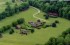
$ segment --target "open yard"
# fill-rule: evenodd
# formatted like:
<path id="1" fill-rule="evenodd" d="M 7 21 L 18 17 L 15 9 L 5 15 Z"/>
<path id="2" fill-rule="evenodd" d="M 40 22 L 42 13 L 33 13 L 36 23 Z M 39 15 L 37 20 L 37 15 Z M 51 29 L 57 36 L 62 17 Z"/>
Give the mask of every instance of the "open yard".
<path id="1" fill-rule="evenodd" d="M 11 35 L 7 33 L 3 34 L 3 38 L 0 39 L 0 45 L 9 45 L 7 44 L 12 45 L 30 45 L 43 44 L 48 41 L 49 38 L 52 37 L 56 37 L 60 35 L 63 31 L 70 27 L 70 21 L 67 20 L 62 18 L 51 18 L 45 21 L 50 21 L 46 23 L 49 23 L 47 24 L 51 23 L 56 20 L 60 20 L 58 21 L 60 22 L 56 28 L 49 27 L 44 29 L 44 28 L 37 30 L 39 29 L 35 29 L 35 32 L 33 34 L 29 34 L 26 36 L 27 35 L 23 35 L 19 34 L 19 30 L 15 30 L 15 33 Z M 37 13 L 37 9 L 36 11 L 33 7 L 31 7 L 26 11 L 24 11 L 11 17 L 9 17 L 1 21 L 0 22 L 0 27 L 10 24 L 12 24 L 10 23 L 17 20 L 15 19 L 23 18 L 27 21 L 26 22 L 38 20 L 34 18 L 33 15 L 35 13 Z M 43 16 L 44 13 L 42 12 L 37 15 L 36 16 L 44 19 Z"/>

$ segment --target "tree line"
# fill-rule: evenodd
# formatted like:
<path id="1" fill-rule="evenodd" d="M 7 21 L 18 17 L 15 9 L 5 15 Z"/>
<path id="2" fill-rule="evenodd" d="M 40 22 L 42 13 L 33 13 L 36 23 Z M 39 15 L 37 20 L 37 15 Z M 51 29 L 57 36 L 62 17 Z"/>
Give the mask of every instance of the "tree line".
<path id="1" fill-rule="evenodd" d="M 44 44 L 47 45 L 70 45 L 70 28 L 67 29 L 67 30 L 62 33 L 62 35 L 56 38 L 55 37 L 51 37 L 47 43 Z"/>
<path id="2" fill-rule="evenodd" d="M 19 5 L 19 7 L 16 3 L 13 8 L 11 6 L 9 2 L 6 2 L 6 6 L 5 11 L 4 10 L 1 14 L 0 12 L 0 22 L 3 18 L 4 19 L 7 17 L 13 16 L 15 14 L 25 10 L 29 8 L 29 6 L 28 2 L 24 2 Z"/>
<path id="3" fill-rule="evenodd" d="M 70 4 L 69 6 L 70 3 L 65 1 L 45 1 L 33 0 L 29 0 L 29 3 L 30 5 L 35 7 L 38 8 L 43 11 L 48 15 L 49 12 L 54 12 L 58 14 L 59 16 L 57 17 L 60 17 L 65 18 L 70 20 Z"/>
<path id="4" fill-rule="evenodd" d="M 11 29 L 12 31 L 11 27 L 16 27 L 16 26 L 21 24 L 25 22 L 23 18 L 22 18 L 18 19 L 18 20 L 14 22 L 13 21 L 11 25 L 7 25 L 0 28 L 0 33 L 3 33 Z"/>

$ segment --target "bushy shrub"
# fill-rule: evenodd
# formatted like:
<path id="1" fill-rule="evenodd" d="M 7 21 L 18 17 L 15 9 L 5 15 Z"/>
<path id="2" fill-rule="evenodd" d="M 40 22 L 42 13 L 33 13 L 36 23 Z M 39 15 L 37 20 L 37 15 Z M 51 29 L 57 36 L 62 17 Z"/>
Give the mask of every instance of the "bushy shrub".
<path id="1" fill-rule="evenodd" d="M 24 19 L 22 18 L 17 20 L 18 24 L 22 24 L 24 21 Z"/>
<path id="2" fill-rule="evenodd" d="M 55 23 L 59 23 L 59 21 L 57 20 L 55 20 Z"/>
<path id="3" fill-rule="evenodd" d="M 31 29 L 31 33 L 34 33 L 34 29 Z"/>
<path id="4" fill-rule="evenodd" d="M 12 27 L 9 25 L 5 26 L 3 26 L 1 30 L 6 31 L 10 29 Z"/>
<path id="5" fill-rule="evenodd" d="M 0 38 L 2 38 L 3 37 L 1 32 L 0 34 Z"/>
<path id="6" fill-rule="evenodd" d="M 17 22 L 13 22 L 12 25 L 13 27 L 17 27 L 15 26 L 18 25 L 18 22 L 16 21 Z"/>
<path id="7" fill-rule="evenodd" d="M 52 25 L 52 27 L 56 27 L 56 23 L 52 23 L 51 27 Z"/>
<path id="8" fill-rule="evenodd" d="M 24 23 L 24 19 L 22 18 L 19 19 L 11 24 L 13 25 L 11 26 L 16 27 L 16 25 Z"/>
<path id="9" fill-rule="evenodd" d="M 49 16 L 47 15 L 46 14 L 45 19 L 49 19 Z"/>
<path id="10" fill-rule="evenodd" d="M 7 29 L 10 29 L 11 27 L 11 25 L 7 25 Z"/>
<path id="11" fill-rule="evenodd" d="M 50 27 L 52 25 L 46 25 L 46 27 Z"/>
<path id="12" fill-rule="evenodd" d="M 62 37 L 63 35 L 64 39 L 66 35 L 69 34 L 70 34 L 70 28 L 67 29 L 67 30 L 62 33 Z"/>
<path id="13" fill-rule="evenodd" d="M 9 34 L 13 34 L 14 32 L 14 30 L 12 28 L 9 33 Z"/>

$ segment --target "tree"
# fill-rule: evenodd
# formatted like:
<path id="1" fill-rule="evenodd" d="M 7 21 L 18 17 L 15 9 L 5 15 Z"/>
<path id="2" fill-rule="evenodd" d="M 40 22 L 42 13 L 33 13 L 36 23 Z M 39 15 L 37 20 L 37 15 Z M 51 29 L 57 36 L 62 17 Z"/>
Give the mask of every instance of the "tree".
<path id="1" fill-rule="evenodd" d="M 50 9 L 50 4 L 48 3 L 44 4 L 43 3 L 42 10 L 47 13 L 48 13 Z"/>
<path id="2" fill-rule="evenodd" d="M 55 23 L 59 23 L 59 21 L 57 20 L 55 20 Z"/>
<path id="3" fill-rule="evenodd" d="M 19 0 L 23 2 L 26 0 Z"/>
<path id="4" fill-rule="evenodd" d="M 51 37 L 48 42 L 49 43 L 45 43 L 45 45 L 56 45 L 56 38 L 55 37 Z"/>
<path id="5" fill-rule="evenodd" d="M 52 27 L 56 27 L 56 23 L 52 23 Z"/>
<path id="6" fill-rule="evenodd" d="M 58 45 L 63 44 L 64 43 L 64 37 L 61 36 L 57 38 L 57 43 Z M 58 44 L 59 43 L 59 44 Z"/>
<path id="7" fill-rule="evenodd" d="M 3 27 L 4 32 L 8 29 L 6 28 L 8 27 L 4 26 Z"/>
<path id="8" fill-rule="evenodd" d="M 13 27 L 17 27 L 15 26 L 18 25 L 18 22 L 13 22 L 12 25 Z"/>
<path id="9" fill-rule="evenodd" d="M 0 34 L 0 38 L 2 38 L 3 37 L 1 32 Z"/>
<path id="10" fill-rule="evenodd" d="M 63 17 L 63 12 L 62 14 L 63 10 L 61 8 L 57 11 L 59 12 L 59 17 Z"/>
<path id="11" fill-rule="evenodd" d="M 17 13 L 19 13 L 19 7 L 16 3 L 14 7 L 14 12 Z"/>
<path id="12" fill-rule="evenodd" d="M 30 7 L 29 6 L 28 2 L 24 2 L 20 5 L 19 10 L 21 11 L 25 10 Z"/>
<path id="13" fill-rule="evenodd" d="M 70 34 L 67 34 L 65 38 L 65 45 L 70 45 Z"/>
<path id="14" fill-rule="evenodd" d="M 70 21 L 70 10 L 67 14 L 67 17 Z"/>
<path id="15" fill-rule="evenodd" d="M 48 16 L 44 17 L 47 19 L 50 17 Z"/>
<path id="16" fill-rule="evenodd" d="M 31 29 L 31 33 L 34 33 L 34 29 Z"/>
<path id="17" fill-rule="evenodd" d="M 45 19 L 49 19 L 49 15 L 47 15 L 46 14 Z"/>
<path id="18" fill-rule="evenodd" d="M 65 38 L 67 34 L 70 34 L 70 28 L 67 29 L 67 30 L 62 33 L 62 36 Z"/>
<path id="19" fill-rule="evenodd" d="M 50 38 L 48 42 L 44 44 L 47 45 L 70 45 L 70 28 L 67 29 L 67 30 L 62 33 L 62 35 L 57 38 L 54 37 Z M 64 33 L 65 37 L 63 35 Z"/>
<path id="20" fill-rule="evenodd" d="M 62 35 L 65 39 L 65 36 L 68 34 L 65 30 L 62 34 Z"/>
<path id="21" fill-rule="evenodd" d="M 5 12 L 8 14 L 6 16 L 8 17 L 12 15 L 13 15 L 12 9 L 9 2 L 6 3 L 7 7 L 5 8 Z"/>
<path id="22" fill-rule="evenodd" d="M 65 45 L 63 43 L 59 43 L 56 45 Z"/>
<path id="23" fill-rule="evenodd" d="M 17 19 L 18 24 L 20 24 L 24 23 L 24 19 L 22 18 L 18 20 Z"/>
<path id="24" fill-rule="evenodd" d="M 14 32 L 14 30 L 12 28 L 9 33 L 9 34 L 13 34 Z"/>
<path id="25" fill-rule="evenodd" d="M 1 20 L 6 18 L 7 13 L 6 12 L 3 12 L 0 14 L 0 18 Z"/>
<path id="26" fill-rule="evenodd" d="M 7 29 L 11 29 L 11 26 L 9 25 L 7 25 Z"/>
<path id="27" fill-rule="evenodd" d="M 15 0 L 12 0 L 13 3 L 15 3 Z"/>

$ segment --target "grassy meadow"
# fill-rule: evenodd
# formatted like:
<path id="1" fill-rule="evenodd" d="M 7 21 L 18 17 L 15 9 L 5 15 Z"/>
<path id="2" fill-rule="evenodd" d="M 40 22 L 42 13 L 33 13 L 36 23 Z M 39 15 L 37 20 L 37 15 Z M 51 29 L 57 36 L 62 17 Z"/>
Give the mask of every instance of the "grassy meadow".
<path id="1" fill-rule="evenodd" d="M 45 23 L 49 24 L 53 23 L 56 19 L 57 21 L 58 19 L 59 23 L 56 28 L 51 27 L 38 29 L 35 29 L 35 31 L 32 35 L 31 33 L 27 35 L 23 35 L 19 34 L 19 30 L 16 30 L 15 28 L 15 33 L 11 35 L 8 33 L 8 32 L 3 34 L 3 38 L 0 38 L 0 45 L 34 45 L 41 44 L 42 45 L 46 43 L 44 42 L 46 42 L 52 37 L 59 37 L 57 36 L 61 35 L 61 33 L 70 27 L 70 21 L 63 18 L 50 18 L 46 20 L 47 22 Z M 23 18 L 24 18 L 26 23 L 28 23 L 30 21 L 34 21 L 38 20 L 34 18 L 33 15 L 33 14 L 37 13 L 37 10 L 32 7 L 31 6 L 28 10 L 24 11 L 21 12 L 14 15 L 15 16 L 8 17 L 4 19 L 1 21 L 0 22 L 0 28 L 6 25 L 10 25 L 10 24 L 18 19 Z M 43 15 L 45 14 L 42 12 L 41 12 L 37 15 L 36 16 L 43 19 L 44 19 Z M 3 6 L 4 8 L 4 6 L 5 5 L 0 5 L 0 8 Z M 0 0 L 0 2 L 3 2 L 3 0 Z M 1 10 L 4 10 L 2 9 L 0 9 L 0 11 L 1 13 Z M 23 24 L 22 23 L 22 25 L 23 25 Z"/>
<path id="2" fill-rule="evenodd" d="M 19 34 L 19 30 L 15 30 L 15 33 L 11 35 L 7 33 L 6 33 L 2 36 L 5 36 L 1 39 L 0 40 L 0 45 L 9 45 L 7 44 L 12 45 L 30 45 L 43 44 L 48 41 L 48 39 L 52 37 L 56 37 L 60 35 L 63 31 L 67 29 L 69 26 L 70 27 L 69 25 L 70 25 L 69 22 L 70 24 L 70 21 L 67 20 L 62 18 L 55 18 L 57 19 L 53 18 L 51 18 L 45 21 L 50 21 L 46 23 L 49 23 L 47 24 L 54 22 L 55 20 L 59 20 L 59 22 L 60 22 L 56 28 L 49 27 L 44 29 L 44 28 L 37 30 L 39 29 L 35 29 L 35 32 L 33 34 L 29 34 L 26 36 L 27 35 L 23 35 Z M 31 7 L 27 10 L 22 12 L 11 17 L 9 17 L 5 19 L 2 21 L 0 21 L 0 27 L 1 27 L 5 25 L 11 24 L 11 22 L 15 21 L 20 18 L 23 18 L 27 21 L 25 22 L 34 21 L 38 20 L 34 18 L 33 15 L 33 14 L 37 12 L 37 10 L 36 10 L 32 7 Z M 44 13 L 41 12 L 41 13 L 36 16 L 38 16 L 41 18 L 44 18 L 42 17 Z M 39 16 L 39 15 L 40 15 L 41 16 Z"/>

